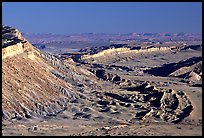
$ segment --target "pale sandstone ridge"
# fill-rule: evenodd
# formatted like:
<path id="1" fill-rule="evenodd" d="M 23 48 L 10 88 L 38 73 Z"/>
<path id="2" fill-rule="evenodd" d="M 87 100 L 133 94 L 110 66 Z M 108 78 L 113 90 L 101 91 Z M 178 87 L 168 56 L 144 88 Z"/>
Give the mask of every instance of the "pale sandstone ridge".
<path id="1" fill-rule="evenodd" d="M 22 53 L 26 50 L 30 50 L 28 49 L 32 48 L 30 43 L 23 37 L 22 36 L 20 32 L 16 29 L 6 26 L 2 26 L 2 59 L 9 58 L 7 57 L 12 57 L 18 54 Z"/>
<path id="2" fill-rule="evenodd" d="M 169 50 L 172 48 L 170 47 L 158 47 L 148 48 L 137 50 L 132 50 L 129 48 L 123 47 L 125 48 L 113 48 L 105 50 L 102 51 L 96 54 L 90 55 L 84 55 L 80 58 L 83 60 L 89 59 L 92 58 L 96 58 L 109 55 L 114 55 L 126 53 L 128 54 L 129 53 L 143 53 L 148 52 L 163 51 Z"/>
<path id="3" fill-rule="evenodd" d="M 3 59 L 9 57 L 11 57 L 17 54 L 23 53 L 24 51 L 23 45 L 20 41 L 20 43 L 18 43 L 14 45 L 12 45 L 2 49 L 2 57 Z"/>
<path id="4" fill-rule="evenodd" d="M 190 81 L 194 81 L 201 80 L 201 76 L 200 76 L 196 73 L 193 71 L 192 70 L 186 78 L 190 80 Z"/>

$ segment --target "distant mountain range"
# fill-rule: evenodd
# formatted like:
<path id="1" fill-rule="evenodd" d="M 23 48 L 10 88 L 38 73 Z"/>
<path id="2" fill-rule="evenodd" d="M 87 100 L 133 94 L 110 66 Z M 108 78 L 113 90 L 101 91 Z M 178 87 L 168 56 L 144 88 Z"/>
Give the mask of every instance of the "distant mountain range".
<path id="1" fill-rule="evenodd" d="M 170 41 L 201 41 L 202 39 L 202 34 L 184 33 L 171 33 L 173 34 L 167 33 L 137 33 L 121 34 L 117 33 L 113 34 L 101 33 L 90 33 L 72 34 L 68 35 L 56 34 L 37 34 L 23 33 L 23 36 L 32 43 L 34 44 L 41 43 L 39 44 L 63 41 L 67 41 L 71 42 L 72 40 L 73 42 L 80 41 L 85 42 L 104 41 L 108 42 L 113 41 L 127 41 L 125 40 L 134 41 L 157 41 L 161 42 Z"/>

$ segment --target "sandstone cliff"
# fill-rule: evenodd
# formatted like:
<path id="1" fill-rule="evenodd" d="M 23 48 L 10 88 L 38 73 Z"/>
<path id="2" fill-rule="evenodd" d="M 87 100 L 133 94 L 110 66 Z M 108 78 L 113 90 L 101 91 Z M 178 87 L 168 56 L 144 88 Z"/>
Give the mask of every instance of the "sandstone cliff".
<path id="1" fill-rule="evenodd" d="M 32 48 L 31 44 L 23 37 L 22 36 L 20 32 L 16 29 L 6 26 L 2 26 L 2 57 L 3 59 L 9 57 L 11 57 L 24 52 L 26 50 L 28 50 Z"/>
<path id="2" fill-rule="evenodd" d="M 143 53 L 148 52 L 163 51 L 169 50 L 172 48 L 170 47 L 158 47 L 148 48 L 136 50 L 132 50 L 129 48 L 123 47 L 125 48 L 113 48 L 101 51 L 101 52 L 91 55 L 84 55 L 80 58 L 83 60 L 94 58 L 98 58 L 103 56 L 114 55 L 126 53 L 128 54 L 131 53 Z"/>

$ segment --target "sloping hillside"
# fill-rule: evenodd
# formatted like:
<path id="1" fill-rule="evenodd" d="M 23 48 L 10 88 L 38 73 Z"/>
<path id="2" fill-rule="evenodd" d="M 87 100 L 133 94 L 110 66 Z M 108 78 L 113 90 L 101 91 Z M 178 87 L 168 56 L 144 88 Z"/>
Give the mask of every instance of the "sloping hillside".
<path id="1" fill-rule="evenodd" d="M 179 76 L 186 73 L 192 71 L 194 71 L 199 74 L 197 75 L 201 74 L 202 70 L 202 57 L 194 57 L 184 60 L 181 61 L 177 63 L 172 63 L 166 64 L 160 67 L 153 68 L 143 71 L 146 73 L 147 73 L 157 76 L 164 76 L 164 77 L 169 75 L 172 76 Z"/>
<path id="2" fill-rule="evenodd" d="M 76 100 L 81 100 L 82 94 L 79 93 L 79 90 L 82 84 L 85 85 L 88 83 L 91 83 L 90 78 L 94 79 L 95 76 L 88 71 L 80 68 L 76 68 L 73 62 L 66 60 L 68 61 L 63 62 L 56 58 L 55 56 L 41 52 L 32 46 L 29 42 L 23 43 L 20 41 L 17 42 L 2 48 L 3 51 L 2 54 L 4 58 L 2 62 L 2 92 L 3 90 L 2 96 L 3 118 L 6 119 L 19 118 L 42 117 L 48 115 L 55 115 L 60 112 L 67 108 L 67 103 Z M 25 41 L 25 39 L 19 38 L 19 40 Z"/>

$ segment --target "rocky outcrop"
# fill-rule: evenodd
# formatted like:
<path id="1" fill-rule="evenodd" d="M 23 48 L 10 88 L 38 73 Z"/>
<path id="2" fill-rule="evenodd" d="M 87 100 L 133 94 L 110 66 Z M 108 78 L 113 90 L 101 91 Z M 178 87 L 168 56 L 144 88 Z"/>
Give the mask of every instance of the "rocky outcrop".
<path id="1" fill-rule="evenodd" d="M 95 77 L 97 77 L 103 80 L 107 81 L 116 82 L 120 82 L 122 80 L 120 76 L 116 74 L 114 74 L 107 72 L 103 69 L 99 69 L 95 70 L 89 70 L 97 76 Z"/>
<path id="2" fill-rule="evenodd" d="M 129 54 L 127 53 L 141 53 L 148 52 L 163 51 L 170 50 L 170 47 L 154 47 L 141 49 L 137 50 L 132 50 L 131 48 L 125 47 L 121 47 L 123 48 L 112 48 L 105 50 L 102 51 L 92 55 L 84 55 L 80 58 L 83 60 L 94 58 L 98 58 L 104 56 L 112 55 L 116 55 L 125 53 Z"/>
<path id="3" fill-rule="evenodd" d="M 192 81 L 197 81 L 201 80 L 201 76 L 194 72 L 194 71 L 190 71 L 192 72 L 189 72 L 187 76 L 184 78 L 189 80 Z"/>
<path id="4" fill-rule="evenodd" d="M 194 72 L 201 76 L 202 72 L 202 61 L 200 61 L 190 66 L 186 66 L 182 67 L 175 71 L 170 74 L 169 76 L 182 77 L 183 78 L 188 74 L 193 71 Z"/>
<path id="5" fill-rule="evenodd" d="M 96 54 L 90 55 L 84 55 L 80 58 L 84 59 L 82 60 L 92 58 L 96 58 L 110 54 L 120 54 L 122 52 L 126 52 L 130 50 L 129 48 L 113 48 L 105 50 L 104 50 Z"/>
<path id="6" fill-rule="evenodd" d="M 146 70 L 144 70 L 144 74 L 145 73 L 151 74 L 157 76 L 161 76 L 165 77 L 170 75 L 171 76 L 178 76 L 187 72 L 192 71 L 195 69 L 196 70 L 200 73 L 202 70 L 202 66 L 201 61 L 202 63 L 202 57 L 193 57 L 186 60 L 183 60 L 177 63 L 172 63 L 166 64 L 160 67 L 153 68 Z"/>
<path id="7" fill-rule="evenodd" d="M 3 58 L 11 57 L 24 52 L 24 51 L 29 49 L 30 47 L 31 49 L 31 45 L 26 39 L 22 37 L 21 33 L 16 29 L 6 26 L 2 26 L 2 58 L 5 59 Z"/>
<path id="8" fill-rule="evenodd" d="M 23 45 L 21 42 L 19 43 L 18 43 L 14 45 L 12 45 L 2 49 L 2 57 L 3 59 L 9 57 L 11 57 L 17 54 L 23 53 L 24 52 Z"/>

